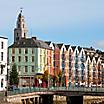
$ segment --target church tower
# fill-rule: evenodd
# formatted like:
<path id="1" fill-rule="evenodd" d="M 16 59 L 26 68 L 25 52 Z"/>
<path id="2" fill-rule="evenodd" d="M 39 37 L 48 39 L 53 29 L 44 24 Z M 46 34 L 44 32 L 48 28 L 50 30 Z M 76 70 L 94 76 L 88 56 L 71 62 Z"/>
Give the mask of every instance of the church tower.
<path id="1" fill-rule="evenodd" d="M 26 25 L 24 16 L 22 14 L 22 9 L 19 14 L 17 19 L 16 28 L 14 30 L 14 42 L 18 42 L 17 41 L 22 39 L 20 38 L 27 38 L 27 33 L 28 31 Z"/>

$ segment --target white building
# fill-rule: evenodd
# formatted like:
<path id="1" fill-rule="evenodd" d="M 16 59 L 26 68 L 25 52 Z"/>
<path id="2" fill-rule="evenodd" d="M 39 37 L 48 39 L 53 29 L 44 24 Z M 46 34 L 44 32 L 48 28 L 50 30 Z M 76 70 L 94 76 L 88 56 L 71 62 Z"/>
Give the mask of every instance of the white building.
<path id="1" fill-rule="evenodd" d="M 7 85 L 7 51 L 8 43 L 8 39 L 4 37 L 0 37 L 0 91 L 3 91 Z"/>

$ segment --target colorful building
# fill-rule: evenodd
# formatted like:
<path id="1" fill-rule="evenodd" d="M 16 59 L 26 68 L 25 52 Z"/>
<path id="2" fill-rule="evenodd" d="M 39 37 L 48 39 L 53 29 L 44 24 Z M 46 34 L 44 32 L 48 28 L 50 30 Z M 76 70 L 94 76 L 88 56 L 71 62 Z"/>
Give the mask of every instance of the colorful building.
<path id="1" fill-rule="evenodd" d="M 86 87 L 97 86 L 104 86 L 104 77 L 103 79 L 104 73 L 104 52 L 97 50 L 96 51 L 93 47 L 88 48 L 77 46 L 66 45 L 62 43 L 53 43 L 50 41 L 46 41 L 38 40 L 37 37 L 33 37 L 29 38 L 28 35 L 28 30 L 26 25 L 24 16 L 22 15 L 22 11 L 20 11 L 20 12 L 17 19 L 16 27 L 14 30 L 14 43 L 10 46 L 8 48 L 8 58 L 11 69 L 14 63 L 15 63 L 17 67 L 17 70 L 19 74 L 19 86 L 31 86 L 35 84 L 35 86 L 39 86 L 39 81 L 41 82 L 42 80 L 41 86 L 44 87 L 56 86 L 71 87 L 88 86 Z"/>
<path id="2" fill-rule="evenodd" d="M 41 78 L 44 73 L 44 72 L 48 66 L 46 65 L 50 65 L 49 69 L 50 69 L 52 64 L 50 63 L 52 63 L 51 58 L 51 53 L 52 49 L 44 42 L 40 40 L 39 41 L 36 37 L 28 38 L 27 37 L 27 29 L 25 25 L 26 25 L 24 18 L 24 15 L 23 17 L 22 12 L 20 12 L 18 16 L 17 21 L 16 28 L 14 30 L 14 43 L 10 46 L 8 48 L 9 60 L 9 64 L 12 69 L 13 64 L 15 63 L 17 67 L 17 70 L 19 74 L 19 86 L 32 86 L 34 84 L 34 80 L 37 79 L 37 81 Z"/>

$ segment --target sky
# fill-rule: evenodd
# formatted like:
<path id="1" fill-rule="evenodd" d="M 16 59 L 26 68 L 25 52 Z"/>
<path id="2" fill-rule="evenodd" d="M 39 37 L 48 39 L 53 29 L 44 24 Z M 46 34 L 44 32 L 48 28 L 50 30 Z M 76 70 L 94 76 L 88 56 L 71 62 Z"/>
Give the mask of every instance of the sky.
<path id="1" fill-rule="evenodd" d="M 39 39 L 42 40 L 46 40 L 54 42 L 67 44 L 71 45 L 75 45 L 83 47 L 93 47 L 96 49 L 104 50 L 104 0 L 8 0 L 0 0 L 0 36 L 4 36 L 8 38 L 9 44 L 10 45 L 12 44 L 14 40 L 14 34 L 13 34 L 16 23 L 17 17 L 20 11 L 21 6 L 23 9 L 23 15 L 25 16 L 25 20 L 28 28 L 28 36 L 35 36 Z"/>

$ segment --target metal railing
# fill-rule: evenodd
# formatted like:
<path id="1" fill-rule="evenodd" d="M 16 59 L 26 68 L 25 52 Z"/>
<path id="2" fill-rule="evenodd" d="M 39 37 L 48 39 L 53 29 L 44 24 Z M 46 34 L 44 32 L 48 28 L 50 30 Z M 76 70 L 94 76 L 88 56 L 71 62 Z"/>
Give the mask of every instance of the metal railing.
<path id="1" fill-rule="evenodd" d="M 21 87 L 23 88 L 19 88 L 11 91 L 8 91 L 8 95 L 12 95 L 21 94 L 27 93 L 38 92 L 53 91 L 71 91 L 78 92 L 76 91 L 83 92 L 90 92 L 94 93 L 98 92 L 101 93 L 99 92 L 104 92 L 104 88 L 88 87 L 67 87 L 69 88 L 63 87 L 52 87 L 48 88 L 34 87 Z"/>

